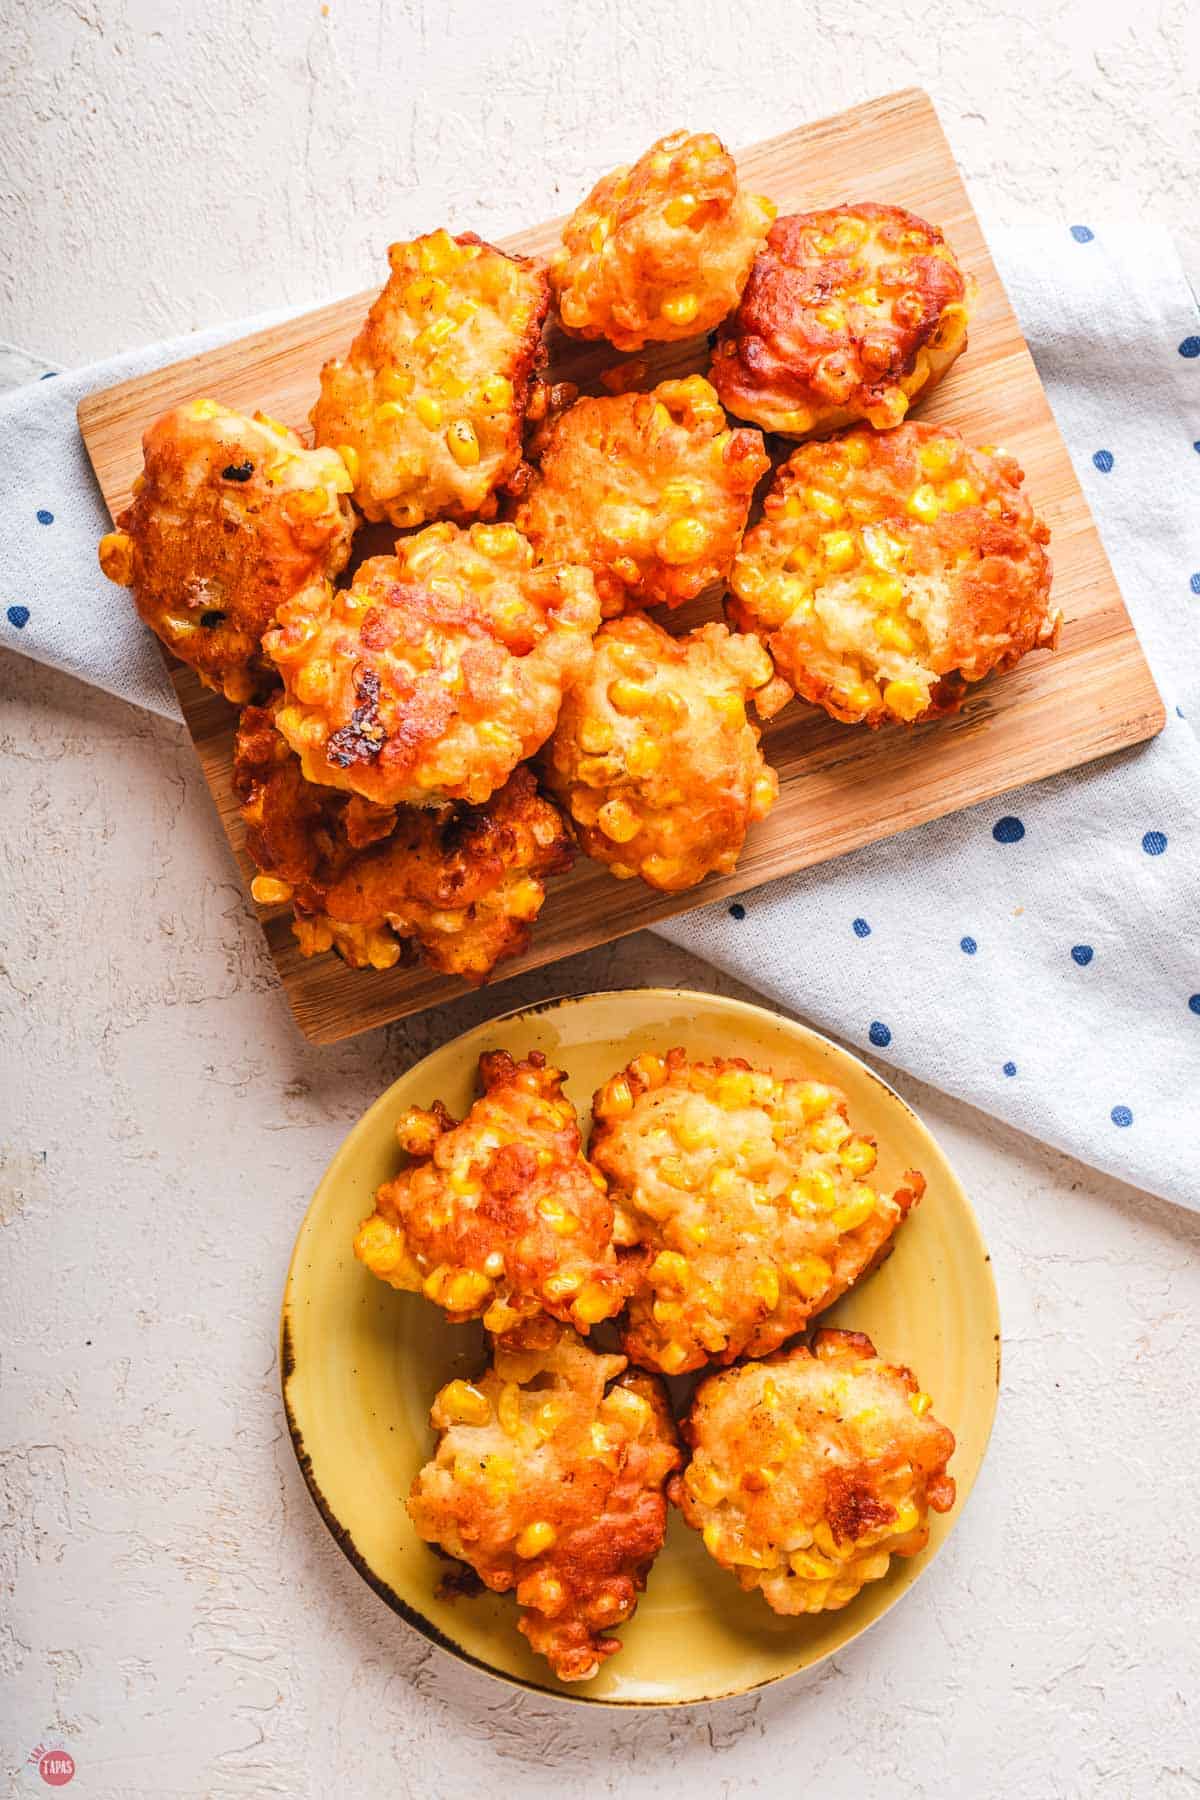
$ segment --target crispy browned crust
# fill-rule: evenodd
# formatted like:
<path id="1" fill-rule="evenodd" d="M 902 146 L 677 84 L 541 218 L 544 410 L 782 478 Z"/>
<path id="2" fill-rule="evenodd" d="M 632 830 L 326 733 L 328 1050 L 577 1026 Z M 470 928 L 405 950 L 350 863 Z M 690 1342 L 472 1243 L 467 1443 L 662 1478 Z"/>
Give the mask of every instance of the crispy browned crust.
<path id="1" fill-rule="evenodd" d="M 607 1178 L 614 1209 L 614 1235 L 631 1298 L 621 1347 L 634 1362 L 672 1375 L 776 1349 L 885 1256 L 897 1228 L 925 1189 L 924 1177 L 910 1170 L 890 1194 L 867 1180 L 877 1160 L 874 1139 L 851 1128 L 844 1095 L 822 1083 L 775 1077 L 735 1057 L 693 1062 L 678 1047 L 663 1057 L 646 1051 L 595 1094 L 590 1156 Z"/>
<path id="2" fill-rule="evenodd" d="M 390 967 L 411 948 L 443 972 L 482 982 L 500 961 L 519 953 L 528 945 L 530 926 L 545 898 L 545 878 L 568 869 L 574 854 L 565 823 L 554 805 L 540 795 L 532 773 L 522 766 L 483 807 L 449 806 L 439 809 L 384 808 L 340 791 L 316 787 L 304 779 L 299 760 L 276 731 L 270 709 L 244 709 L 235 746 L 234 787 L 242 806 L 248 850 L 262 872 L 290 885 L 302 954 L 334 949 L 353 967 Z"/>
<path id="3" fill-rule="evenodd" d="M 417 1474 L 407 1506 L 419 1535 L 474 1568 L 489 1589 L 516 1592 L 520 1629 L 562 1682 L 588 1679 L 622 1646 L 608 1632 L 631 1617 L 666 1530 L 665 1479 L 682 1461 L 675 1428 L 662 1384 L 645 1374 L 622 1374 L 625 1358 L 594 1353 L 575 1334 L 543 1317 L 496 1342 L 493 1361 L 473 1384 L 452 1383 L 439 1394 L 430 1416 L 439 1436 L 435 1457 Z M 532 1526 L 553 1541 L 538 1553 L 522 1535 Z M 466 1410 L 483 1422 L 470 1424 L 457 1415 Z"/>
<path id="4" fill-rule="evenodd" d="M 561 249 L 552 256 L 548 270 L 565 331 L 586 339 L 605 337 L 621 350 L 636 350 L 649 341 L 674 341 L 710 331 L 734 308 L 776 208 L 769 201 L 739 189 L 734 161 L 716 136 L 678 131 L 658 141 L 637 162 L 604 176 L 566 222 Z"/>
<path id="5" fill-rule="evenodd" d="M 389 247 L 391 274 L 344 359 L 333 359 L 321 371 L 321 395 L 311 414 L 317 443 L 351 447 L 356 501 L 367 518 L 406 527 L 444 516 L 463 522 L 496 514 L 498 493 L 520 478 L 524 421 L 534 376 L 545 360 L 541 331 L 550 301 L 545 271 L 535 260 L 502 251 L 468 232 L 455 237 L 441 231 Z M 465 423 L 474 434 L 479 455 L 466 463 L 451 450 L 451 434 Z M 448 324 L 448 336 L 435 336 Z"/>
<path id="6" fill-rule="evenodd" d="M 437 1115 L 414 1108 L 399 1123 L 400 1142 L 414 1160 L 377 1192 L 375 1213 L 363 1223 L 354 1246 L 361 1261 L 394 1286 L 424 1293 L 456 1320 L 482 1316 L 489 1330 L 503 1332 L 540 1309 L 583 1330 L 618 1312 L 624 1298 L 612 1240 L 612 1213 L 603 1178 L 583 1156 L 577 1113 L 562 1091 L 563 1075 L 536 1052 L 519 1064 L 501 1051 L 480 1058 L 481 1096 L 457 1126 L 443 1108 Z"/>
<path id="7" fill-rule="evenodd" d="M 117 531 L 101 541 L 100 560 L 106 574 L 131 588 L 139 615 L 174 654 L 197 670 L 207 685 L 239 702 L 271 680 L 260 659 L 261 639 L 280 606 L 308 584 L 339 573 L 349 559 L 355 519 L 348 497 L 350 481 L 341 459 L 329 450 L 308 451 L 297 434 L 260 414 L 251 419 L 206 399 L 163 413 L 143 435 L 144 462 L 132 502 L 117 519 Z"/>
<path id="8" fill-rule="evenodd" d="M 1012 667 L 1029 651 L 1055 646 L 1062 617 L 1050 598 L 1049 532 L 1021 490 L 1023 471 L 1003 450 L 975 450 L 951 427 L 914 422 L 882 434 L 863 428 L 798 448 L 776 472 L 759 522 L 747 532 L 732 571 L 729 615 L 738 627 L 760 635 L 784 683 L 843 722 L 878 726 L 892 717 L 913 721 L 958 709 L 971 683 Z M 912 644 L 883 636 L 898 625 Z"/>
<path id="9" fill-rule="evenodd" d="M 940 230 L 902 208 L 860 202 L 777 219 L 756 261 L 736 313 L 722 325 L 709 376 L 730 412 L 793 438 L 823 433 L 862 418 L 884 430 L 902 421 L 915 394 L 934 385 L 964 347 L 972 292 Z"/>
<path id="10" fill-rule="evenodd" d="M 743 1589 L 759 1589 L 773 1610 L 787 1615 L 837 1609 L 847 1604 L 865 1583 L 885 1575 L 891 1555 L 915 1556 L 929 1540 L 928 1511 L 947 1512 L 955 1500 L 955 1483 L 945 1470 L 955 1447 L 954 1433 L 935 1419 L 910 1370 L 884 1362 L 864 1334 L 826 1329 L 815 1334 L 811 1351 L 804 1345 L 710 1376 L 699 1384 L 681 1432 L 693 1451 L 687 1471 L 672 1478 L 668 1492 L 721 1567 L 732 1569 Z"/>
<path id="11" fill-rule="evenodd" d="M 276 724 L 299 755 L 308 780 L 357 792 L 381 805 L 435 805 L 451 799 L 482 803 L 547 739 L 556 722 L 563 694 L 585 670 L 600 614 L 590 571 L 561 562 L 534 567 L 533 550 L 511 524 L 473 525 L 466 531 L 444 522 L 397 542 L 395 557 L 375 557 L 360 565 L 349 590 L 309 589 L 284 609 L 264 645 L 283 678 L 285 693 Z"/>
<path id="12" fill-rule="evenodd" d="M 605 617 L 656 604 L 679 605 L 726 576 L 745 527 L 754 488 L 769 466 L 758 431 L 731 429 L 711 387 L 700 375 L 662 382 L 651 391 L 582 398 L 548 423 L 530 449 L 538 468 L 514 517 L 543 559 L 583 563 L 592 569 Z"/>
<path id="13" fill-rule="evenodd" d="M 735 866 L 750 825 L 765 816 L 778 795 L 778 779 L 761 752 L 758 729 L 747 721 L 746 700 L 772 678 L 772 661 L 755 640 L 710 623 L 675 639 L 644 615 L 635 615 L 607 622 L 597 636 L 588 673 L 565 699 L 557 727 L 540 760 L 548 786 L 567 808 L 587 853 L 622 877 L 640 876 L 651 887 L 674 892 L 693 886 L 713 871 L 729 873 Z"/>

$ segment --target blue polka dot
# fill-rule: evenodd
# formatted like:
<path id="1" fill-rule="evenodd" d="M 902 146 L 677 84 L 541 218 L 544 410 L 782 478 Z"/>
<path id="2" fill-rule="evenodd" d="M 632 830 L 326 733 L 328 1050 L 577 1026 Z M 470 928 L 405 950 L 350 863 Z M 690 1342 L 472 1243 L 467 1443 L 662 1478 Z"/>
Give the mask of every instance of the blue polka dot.
<path id="1" fill-rule="evenodd" d="M 960 949 L 967 955 L 972 956 L 976 954 L 978 947 L 976 940 L 970 936 L 964 936 L 960 941 Z"/>
<path id="2" fill-rule="evenodd" d="M 1200 595 L 1200 570 L 1190 575 L 1189 584 L 1192 593 L 1196 595 Z"/>
<path id="3" fill-rule="evenodd" d="M 1200 336 L 1190 335 L 1179 344 L 1178 349 L 1180 356 L 1190 360 L 1200 357 Z"/>
<path id="4" fill-rule="evenodd" d="M 29 609 L 21 604 L 8 607 L 6 616 L 10 624 L 19 630 L 24 629 L 30 617 Z"/>
<path id="5" fill-rule="evenodd" d="M 738 921 L 744 920 L 746 916 L 746 907 L 740 903 L 732 903 L 728 909 L 730 916 Z"/>
<path id="6" fill-rule="evenodd" d="M 1182 720 L 1186 719 L 1186 716 L 1183 710 L 1180 706 L 1176 705 L 1175 710 L 1178 717 Z"/>
<path id="7" fill-rule="evenodd" d="M 1200 1016 L 1200 992 L 1190 996 L 1187 1003 L 1190 1010 L 1195 1014 Z"/>
<path id="8" fill-rule="evenodd" d="M 1193 450 L 1200 455 L 1200 440 L 1193 441 Z"/>
<path id="9" fill-rule="evenodd" d="M 1090 228 L 1084 225 L 1074 225 L 1070 227 L 1070 234 L 1076 242 L 1083 244 L 1093 241 L 1094 233 Z"/>
<path id="10" fill-rule="evenodd" d="M 996 842 L 1004 844 L 1019 842 L 1025 836 L 1025 828 L 1023 822 L 1015 816 L 1007 815 L 998 820 L 993 828 L 992 835 Z"/>
<path id="11" fill-rule="evenodd" d="M 857 938 L 864 939 L 871 935 L 871 926 L 864 918 L 858 917 L 853 920 L 852 927 L 854 933 Z"/>
<path id="12" fill-rule="evenodd" d="M 1094 453 L 1092 459 L 1095 468 L 1102 473 L 1109 473 L 1114 468 L 1114 458 L 1112 452 L 1106 449 L 1101 449 Z"/>
<path id="13" fill-rule="evenodd" d="M 47 371 L 41 375 L 40 380 L 47 380 L 57 377 L 58 371 L 50 370 L 52 371 Z"/>
<path id="14" fill-rule="evenodd" d="M 1014 1062 L 1008 1061 L 1003 1066 L 1003 1074 L 1009 1078 L 1014 1077 L 1017 1073 L 1017 1066 Z"/>
<path id="15" fill-rule="evenodd" d="M 48 526 L 54 522 L 54 513 L 46 509 L 39 509 L 36 514 L 37 521 L 44 526 Z"/>
<path id="16" fill-rule="evenodd" d="M 879 1048 L 887 1047 L 891 1041 L 892 1033 L 887 1025 L 879 1021 L 874 1021 L 870 1024 L 868 1036 L 871 1044 Z"/>
<path id="17" fill-rule="evenodd" d="M 1084 944 L 1077 944 L 1071 948 L 1070 954 L 1073 961 L 1081 967 L 1085 967 L 1093 960 L 1094 950 L 1092 946 Z"/>
<path id="18" fill-rule="evenodd" d="M 1131 1109 L 1124 1105 L 1118 1105 L 1112 1108 L 1110 1116 L 1113 1124 L 1121 1128 L 1126 1128 L 1132 1125 L 1133 1117 Z"/>
<path id="19" fill-rule="evenodd" d="M 1141 841 L 1143 850 L 1147 855 L 1156 856 L 1162 855 L 1168 845 L 1168 839 L 1165 833 L 1155 830 L 1146 832 Z"/>

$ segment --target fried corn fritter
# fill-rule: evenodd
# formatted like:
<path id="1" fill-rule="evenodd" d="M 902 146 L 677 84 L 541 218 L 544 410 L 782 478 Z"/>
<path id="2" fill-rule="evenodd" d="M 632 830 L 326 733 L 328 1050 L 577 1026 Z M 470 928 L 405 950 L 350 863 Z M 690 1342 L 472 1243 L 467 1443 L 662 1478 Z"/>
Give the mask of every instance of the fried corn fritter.
<path id="1" fill-rule="evenodd" d="M 676 1048 L 664 1058 L 646 1051 L 596 1092 L 590 1156 L 608 1180 L 614 1211 L 614 1235 L 631 1296 L 622 1347 L 633 1362 L 673 1375 L 743 1355 L 765 1355 L 797 1332 L 885 1256 L 894 1232 L 925 1189 L 924 1176 L 910 1170 L 890 1195 L 870 1179 L 878 1158 L 875 1141 L 851 1127 L 843 1094 L 821 1082 L 776 1077 L 737 1058 L 694 1062 Z"/>
<path id="2" fill-rule="evenodd" d="M 476 1381 L 453 1380 L 437 1394 L 430 1419 L 439 1436 L 435 1457 L 418 1473 L 407 1504 L 419 1535 L 474 1568 L 489 1589 L 514 1592 L 521 1614 L 518 1627 L 562 1682 L 587 1680 L 622 1646 L 607 1633 L 630 1617 L 666 1533 L 665 1481 L 682 1460 L 665 1392 L 655 1377 L 628 1373 L 622 1356 L 596 1354 L 572 1332 L 543 1315 L 495 1342 L 492 1363 Z"/>
<path id="3" fill-rule="evenodd" d="M 318 788 L 304 780 L 299 760 L 276 731 L 270 710 L 248 707 L 242 714 L 235 751 L 234 782 L 246 827 L 247 847 L 262 872 L 251 885 L 255 898 L 266 904 L 293 903 L 295 936 L 305 957 L 333 948 L 351 967 L 389 968 L 414 948 L 436 969 L 474 981 L 484 981 L 498 963 L 526 949 L 530 926 L 545 900 L 545 878 L 569 868 L 574 854 L 562 816 L 540 796 L 530 770 L 520 767 L 483 807 L 451 806 L 440 809 L 383 808 L 339 790 Z"/>
<path id="4" fill-rule="evenodd" d="M 261 639 L 281 605 L 310 583 L 338 574 L 349 559 L 356 517 L 347 497 L 351 483 L 341 460 L 327 449 L 308 450 L 295 432 L 259 413 L 250 419 L 210 399 L 199 399 L 162 414 L 143 436 L 144 469 L 134 484 L 134 498 L 99 544 L 100 567 L 110 580 L 130 588 L 140 617 L 173 653 L 196 670 L 205 684 L 235 702 L 245 702 L 262 682 Z"/>
<path id="5" fill-rule="evenodd" d="M 543 268 L 526 257 L 508 255 L 468 233 L 455 238 L 442 230 L 389 248 L 391 275 L 344 359 L 329 361 L 321 372 L 321 394 L 310 416 L 318 443 L 337 447 L 353 477 L 355 501 L 368 519 L 407 528 L 443 516 L 462 521 L 495 514 L 498 493 L 521 467 L 523 426 L 532 377 L 544 358 L 541 331 L 550 296 Z"/>
<path id="6" fill-rule="evenodd" d="M 652 887 L 673 892 L 693 886 L 711 872 L 733 870 L 750 824 L 764 817 L 778 796 L 778 778 L 762 756 L 758 731 L 747 719 L 746 697 L 772 679 L 772 661 L 756 640 L 711 623 L 675 639 L 643 615 L 605 623 L 597 637 L 589 672 L 565 700 L 555 732 L 541 757 L 546 781 L 575 822 L 585 851 L 620 877 L 639 876 Z"/>
<path id="7" fill-rule="evenodd" d="M 802 1346 L 710 1376 L 699 1385 L 682 1432 L 692 1448 L 690 1464 L 670 1485 L 670 1495 L 720 1566 L 733 1571 L 744 1590 L 758 1589 L 773 1611 L 789 1616 L 845 1607 L 866 1583 L 886 1574 L 891 1555 L 915 1556 L 929 1540 L 928 1511 L 947 1512 L 955 1501 L 955 1482 L 945 1469 L 955 1447 L 954 1435 L 929 1410 L 931 1402 L 907 1369 L 886 1363 L 863 1333 L 824 1329 L 815 1335 L 812 1351 Z"/>
<path id="8" fill-rule="evenodd" d="M 902 208 L 862 203 L 777 219 L 755 264 L 736 313 L 722 326 L 709 375 L 725 406 L 736 415 L 785 436 L 805 437 L 864 419 L 881 431 L 901 423 L 917 393 L 930 390 L 964 348 L 973 291 L 939 230 Z"/>
<path id="9" fill-rule="evenodd" d="M 353 1248 L 369 1269 L 394 1287 L 423 1293 L 456 1321 L 481 1316 L 488 1331 L 502 1334 L 541 1309 L 583 1331 L 620 1311 L 624 1295 L 612 1239 L 612 1212 L 604 1179 L 583 1156 L 576 1110 L 562 1092 L 563 1075 L 536 1052 L 517 1064 L 505 1051 L 480 1057 L 481 1096 L 459 1124 L 438 1101 L 430 1111 L 410 1107 L 400 1119 L 397 1136 L 412 1163 L 376 1193 L 376 1211 L 362 1224 Z"/>
<path id="10" fill-rule="evenodd" d="M 375 557 L 361 564 L 349 589 L 335 591 L 326 584 L 310 588 L 284 608 L 264 647 L 283 677 L 286 701 L 277 714 L 278 728 L 300 757 L 307 780 L 351 790 L 383 805 L 435 805 L 452 799 L 481 804 L 547 739 L 556 723 L 562 696 L 585 671 L 600 614 L 590 571 L 562 563 L 533 567 L 533 550 L 511 524 L 473 525 L 467 530 L 442 522 L 397 543 L 395 557 Z"/>
<path id="11" fill-rule="evenodd" d="M 736 306 L 752 264 L 777 210 L 771 201 L 739 189 L 734 161 L 716 136 L 678 131 L 656 142 L 635 164 L 618 168 L 600 180 L 566 223 L 562 246 L 550 259 L 549 274 L 564 329 L 586 339 L 605 338 L 620 350 L 636 350 L 649 341 L 674 341 L 710 331 Z"/>
<path id="12" fill-rule="evenodd" d="M 911 423 L 883 435 L 861 428 L 833 440 L 801 446 L 776 473 L 760 521 L 747 534 L 731 575 L 730 617 L 740 628 L 758 633 L 770 651 L 782 682 L 845 723 L 911 722 L 958 708 L 970 684 L 1015 665 L 1027 651 L 1055 646 L 1062 616 L 1050 603 L 1049 533 L 1021 491 L 1022 470 L 1004 451 L 973 449 L 950 427 Z"/>
<path id="13" fill-rule="evenodd" d="M 582 398 L 547 425 L 534 450 L 538 468 L 514 519 L 544 559 L 583 563 L 592 568 L 604 617 L 659 603 L 676 606 L 726 577 L 744 530 L 755 485 L 770 466 L 758 431 L 731 429 L 710 385 L 699 375 L 661 382 L 653 391 Z"/>

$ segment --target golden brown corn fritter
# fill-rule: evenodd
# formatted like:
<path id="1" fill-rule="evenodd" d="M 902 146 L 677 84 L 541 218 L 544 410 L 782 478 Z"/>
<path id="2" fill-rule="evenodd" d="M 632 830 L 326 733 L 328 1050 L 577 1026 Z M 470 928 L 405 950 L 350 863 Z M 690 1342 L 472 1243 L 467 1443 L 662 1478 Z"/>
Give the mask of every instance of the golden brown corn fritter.
<path id="1" fill-rule="evenodd" d="M 438 1393 L 430 1417 L 438 1437 L 436 1453 L 415 1478 L 407 1506 L 419 1535 L 475 1569 L 489 1589 L 515 1592 L 522 1614 L 518 1626 L 562 1682 L 586 1680 L 621 1646 L 608 1632 L 629 1618 L 666 1531 L 665 1480 L 681 1461 L 675 1427 L 661 1383 L 647 1374 L 625 1373 L 624 1357 L 595 1353 L 570 1330 L 541 1315 L 495 1342 L 491 1363 L 476 1381 L 453 1380 Z"/>
<path id="2" fill-rule="evenodd" d="M 892 718 L 911 722 L 957 709 L 970 684 L 1014 665 L 1030 650 L 1055 646 L 1062 615 L 1050 603 L 1051 564 L 1044 548 L 1050 535 L 1021 491 L 1022 470 L 1004 451 L 972 449 L 952 428 L 914 422 L 882 435 L 865 428 L 798 448 L 777 472 L 764 501 L 763 519 L 748 532 L 732 570 L 729 615 L 738 627 L 761 635 L 785 684 L 844 723 L 877 726 Z"/>
<path id="3" fill-rule="evenodd" d="M 261 640 L 281 605 L 309 585 L 337 575 L 349 560 L 355 519 L 349 500 L 350 479 L 340 458 L 330 450 L 308 450 L 294 432 L 259 413 L 250 419 L 209 399 L 198 399 L 161 415 L 143 436 L 143 469 L 134 484 L 134 498 L 99 544 L 99 562 L 108 579 L 130 588 L 140 617 L 173 653 L 196 670 L 206 684 L 236 703 L 247 700 L 270 680 L 261 660 Z"/>
<path id="4" fill-rule="evenodd" d="M 633 166 L 622 166 L 600 180 L 566 223 L 562 247 L 551 256 L 549 272 L 564 329 L 583 338 L 606 338 L 620 350 L 636 350 L 649 341 L 673 341 L 713 330 L 736 304 L 776 210 L 772 202 L 739 189 L 734 161 L 716 136 L 679 131 L 659 140 Z"/>
<path id="5" fill-rule="evenodd" d="M 911 1169 L 890 1194 L 871 1180 L 878 1156 L 873 1138 L 852 1129 L 844 1095 L 824 1083 L 776 1077 L 737 1058 L 695 1062 L 677 1048 L 664 1058 L 646 1051 L 596 1092 L 590 1156 L 609 1182 L 623 1277 L 632 1290 L 621 1346 L 633 1362 L 672 1375 L 776 1349 L 882 1259 L 897 1228 L 925 1189 L 924 1177 Z"/>
<path id="6" fill-rule="evenodd" d="M 586 670 L 600 613 L 589 570 L 563 563 L 535 566 L 533 549 L 511 524 L 473 525 L 466 530 L 441 522 L 396 543 L 396 555 L 362 562 L 349 589 L 310 588 L 284 608 L 264 645 L 284 681 L 284 702 L 276 725 L 300 757 L 308 781 L 352 790 L 379 804 L 428 806 L 454 799 L 483 803 L 552 733 L 564 693 Z"/>
<path id="7" fill-rule="evenodd" d="M 810 1349 L 802 1345 L 707 1377 L 698 1387 L 682 1430 L 692 1452 L 686 1471 L 670 1483 L 670 1494 L 719 1566 L 733 1571 L 743 1589 L 758 1590 L 776 1613 L 791 1615 L 842 1608 L 868 1583 L 886 1574 L 891 1555 L 915 1556 L 929 1540 L 928 1511 L 947 1512 L 955 1501 L 955 1483 L 945 1470 L 955 1446 L 954 1434 L 932 1416 L 930 1399 L 907 1369 L 885 1363 L 863 1333 L 822 1329 Z"/>
<path id="8" fill-rule="evenodd" d="M 407 528 L 438 517 L 464 521 L 495 514 L 498 494 L 516 479 L 522 463 L 522 434 L 533 374 L 545 360 L 541 331 L 550 298 L 544 269 L 530 259 L 501 252 L 469 233 L 454 238 L 441 230 L 389 248 L 390 277 L 344 359 L 327 362 L 321 373 L 321 395 L 310 415 L 317 443 L 338 447 L 353 477 L 355 501 L 367 518 Z"/>
<path id="9" fill-rule="evenodd" d="M 249 852 L 260 870 L 251 891 L 262 904 L 293 903 L 299 948 L 305 956 L 333 948 L 353 967 L 387 968 L 417 951 L 435 968 L 479 983 L 498 963 L 523 951 L 545 896 L 545 879 L 570 867 L 574 852 L 560 813 L 539 794 L 531 771 L 520 767 L 483 807 L 447 806 L 437 809 L 385 808 L 339 790 L 316 787 L 304 779 L 299 760 L 276 730 L 269 709 L 245 708 L 235 748 L 234 789 L 241 802 Z"/>
<path id="10" fill-rule="evenodd" d="M 586 852 L 622 878 L 640 876 L 649 886 L 672 893 L 693 886 L 711 872 L 729 873 L 735 866 L 750 824 L 766 816 L 778 795 L 778 778 L 761 753 L 759 730 L 747 720 L 746 700 L 773 678 L 772 661 L 755 639 L 710 623 L 676 639 L 643 615 L 608 621 L 597 636 L 589 670 L 564 700 L 557 727 L 540 760 L 546 783 L 570 813 Z"/>
<path id="11" fill-rule="evenodd" d="M 902 422 L 914 397 L 934 386 L 965 346 L 969 311 L 974 295 L 940 231 L 902 208 L 863 203 L 777 219 L 757 259 L 738 308 L 721 326 L 709 376 L 729 411 L 784 436 L 803 437 L 862 420 L 883 431 Z"/>
<path id="12" fill-rule="evenodd" d="M 584 1158 L 576 1110 L 562 1092 L 563 1075 L 536 1052 L 517 1064 L 505 1051 L 480 1057 L 481 1096 L 458 1124 L 439 1101 L 428 1111 L 413 1107 L 400 1118 L 397 1136 L 411 1163 L 377 1191 L 375 1212 L 362 1224 L 354 1250 L 370 1270 L 395 1287 L 423 1293 L 456 1320 L 481 1317 L 490 1333 L 502 1334 L 542 1310 L 582 1331 L 619 1312 L 625 1298 L 612 1240 L 613 1215 L 603 1176 Z"/>
<path id="13" fill-rule="evenodd" d="M 731 428 L 711 386 L 699 374 L 663 382 L 650 391 L 582 398 L 545 424 L 530 447 L 537 468 L 514 519 L 543 560 L 577 563 L 592 569 L 604 617 L 657 604 L 676 606 L 726 577 L 744 531 L 755 485 L 770 466 L 758 431 Z"/>

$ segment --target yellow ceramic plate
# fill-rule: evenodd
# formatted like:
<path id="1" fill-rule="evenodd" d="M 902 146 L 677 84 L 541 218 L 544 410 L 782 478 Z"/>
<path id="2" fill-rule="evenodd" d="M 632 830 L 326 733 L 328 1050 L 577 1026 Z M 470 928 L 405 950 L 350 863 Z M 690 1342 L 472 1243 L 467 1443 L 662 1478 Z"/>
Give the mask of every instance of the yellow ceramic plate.
<path id="1" fill-rule="evenodd" d="M 282 1306 L 281 1368 L 289 1426 L 305 1478 L 328 1527 L 359 1572 L 403 1618 L 448 1651 L 504 1678 L 573 1699 L 632 1705 L 688 1703 L 742 1692 L 810 1667 L 854 1638 L 902 1596 L 952 1530 L 983 1459 L 995 1408 L 999 1363 L 999 1316 L 988 1256 L 969 1203 L 939 1148 L 909 1108 L 862 1062 L 804 1027 L 744 1002 L 676 990 L 633 990 L 563 1000 L 488 1022 L 441 1048 L 406 1073 L 366 1113 L 341 1146 L 316 1192 L 296 1243 Z M 838 1613 L 784 1620 L 715 1566 L 676 1513 L 634 1619 L 621 1629 L 624 1647 L 591 1682 L 563 1687 L 517 1632 L 512 1596 L 439 1597 L 438 1586 L 447 1566 L 415 1535 L 403 1503 L 414 1476 L 433 1446 L 426 1416 L 436 1389 L 453 1375 L 477 1373 L 483 1357 L 480 1326 L 451 1327 L 423 1298 L 393 1290 L 367 1273 L 352 1255 L 351 1240 L 377 1186 L 399 1166 L 393 1125 L 404 1107 L 441 1098 L 459 1115 L 472 1100 L 477 1056 L 502 1046 L 518 1057 L 538 1048 L 570 1074 L 567 1090 L 585 1116 L 594 1089 L 640 1049 L 666 1050 L 676 1044 L 696 1055 L 741 1055 L 780 1074 L 811 1074 L 845 1090 L 854 1123 L 878 1137 L 883 1181 L 912 1166 L 924 1171 L 929 1186 L 886 1264 L 827 1314 L 823 1320 L 868 1332 L 882 1356 L 910 1365 L 959 1441 L 950 1467 L 959 1491 L 954 1511 L 933 1521 L 929 1548 L 912 1560 L 893 1559 L 891 1570 Z"/>

